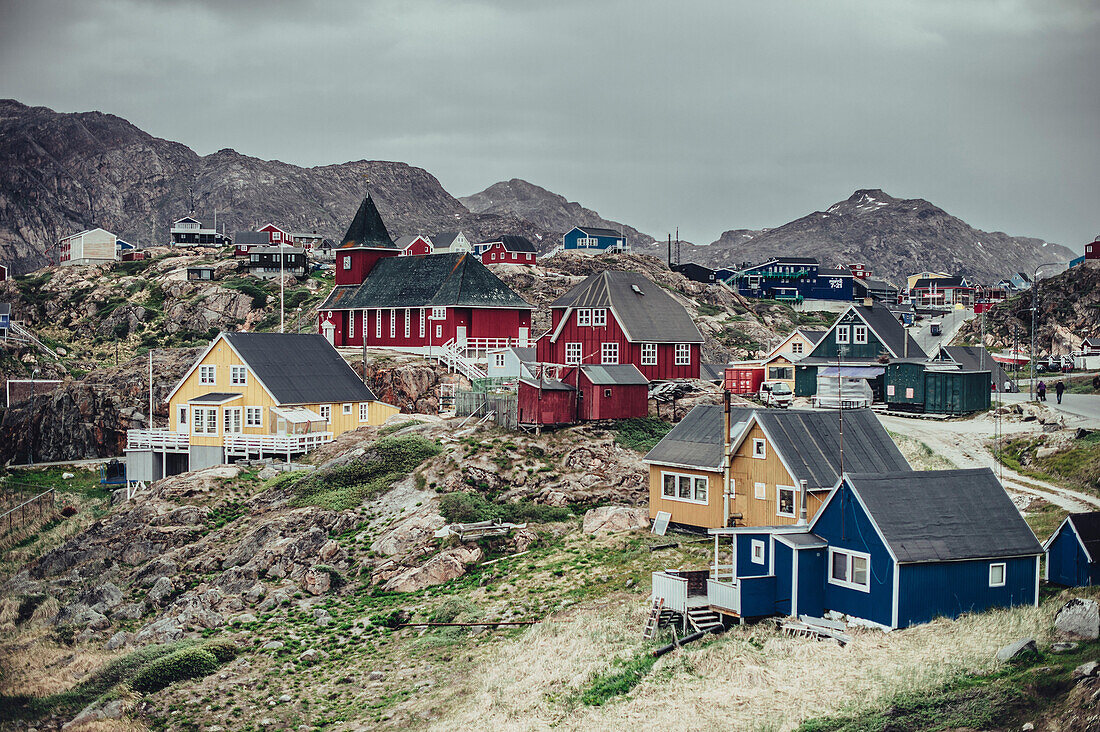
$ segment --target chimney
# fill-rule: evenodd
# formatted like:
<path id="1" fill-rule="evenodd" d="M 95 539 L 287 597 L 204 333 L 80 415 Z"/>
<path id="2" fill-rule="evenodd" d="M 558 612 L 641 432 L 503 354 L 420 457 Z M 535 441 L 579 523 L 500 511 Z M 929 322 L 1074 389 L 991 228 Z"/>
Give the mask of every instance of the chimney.
<path id="1" fill-rule="evenodd" d="M 808 525 L 807 506 L 807 481 L 804 479 L 800 481 L 800 508 L 797 526 L 804 526 Z"/>
<path id="2" fill-rule="evenodd" d="M 869 308 L 873 308 L 873 298 L 870 296 L 866 296 L 863 300 L 863 306 Z"/>
<path id="3" fill-rule="evenodd" d="M 729 455 L 731 439 L 730 431 L 731 427 L 730 421 L 731 417 L 730 411 L 731 407 L 731 392 L 727 389 L 723 389 L 724 417 L 723 452 L 723 524 L 729 526 L 735 525 L 736 519 L 741 518 L 740 514 L 732 514 L 730 502 L 734 498 L 731 494 L 729 477 L 730 459 Z"/>

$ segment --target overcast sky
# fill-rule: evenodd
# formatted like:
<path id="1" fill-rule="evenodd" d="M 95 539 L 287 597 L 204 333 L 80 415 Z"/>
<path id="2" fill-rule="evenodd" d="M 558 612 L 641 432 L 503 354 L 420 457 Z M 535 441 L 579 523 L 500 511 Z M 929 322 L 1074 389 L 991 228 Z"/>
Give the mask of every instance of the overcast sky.
<path id="1" fill-rule="evenodd" d="M 362 159 L 400 160 L 428 169 L 454 196 L 474 193 L 499 180 L 521 177 L 661 238 L 676 225 L 688 240 L 710 243 L 725 229 L 773 227 L 846 198 L 857 188 L 880 188 L 898 197 L 924 197 L 979 228 L 1044 238 L 1078 249 L 1100 231 L 1100 6 L 1093 0 L 715 0 L 711 2 L 562 0 L 275 2 L 244 0 L 0 0 L 0 95 L 64 111 L 100 110 L 120 115 L 154 135 L 183 142 L 203 155 L 228 146 L 246 154 L 308 166 Z"/>

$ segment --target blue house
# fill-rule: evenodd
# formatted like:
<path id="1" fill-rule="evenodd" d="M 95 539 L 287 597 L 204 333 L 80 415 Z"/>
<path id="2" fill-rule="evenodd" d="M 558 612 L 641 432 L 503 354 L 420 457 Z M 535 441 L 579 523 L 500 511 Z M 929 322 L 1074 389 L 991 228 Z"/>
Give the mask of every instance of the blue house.
<path id="1" fill-rule="evenodd" d="M 1045 543 L 1046 557 L 1046 578 L 1049 582 L 1066 586 L 1079 586 L 1100 585 L 1100 512 L 1070 514 Z"/>
<path id="2" fill-rule="evenodd" d="M 822 268 L 816 259 L 803 257 L 773 258 L 763 263 L 747 267 L 734 274 L 729 283 L 744 297 L 782 300 L 800 302 L 805 299 L 817 299 L 851 301 L 853 297 L 853 273 L 849 270 Z"/>
<path id="3" fill-rule="evenodd" d="M 607 251 L 629 251 L 629 243 L 625 233 L 610 229 L 595 227 L 575 227 L 563 235 L 563 249 L 567 251 L 574 250 L 592 253 L 599 253 Z"/>
<path id="4" fill-rule="evenodd" d="M 689 585 L 678 586 L 676 573 L 654 573 L 654 598 L 666 598 L 665 608 L 686 614 L 698 606 L 737 619 L 775 615 L 822 617 L 831 612 L 863 623 L 893 629 L 994 608 L 1038 603 L 1040 544 L 990 469 L 850 474 L 842 476 L 811 522 L 792 526 L 719 528 L 709 530 L 715 538 L 715 562 L 704 588 L 696 578 L 694 598 Z M 729 537 L 732 556 L 723 552 L 718 540 Z"/>

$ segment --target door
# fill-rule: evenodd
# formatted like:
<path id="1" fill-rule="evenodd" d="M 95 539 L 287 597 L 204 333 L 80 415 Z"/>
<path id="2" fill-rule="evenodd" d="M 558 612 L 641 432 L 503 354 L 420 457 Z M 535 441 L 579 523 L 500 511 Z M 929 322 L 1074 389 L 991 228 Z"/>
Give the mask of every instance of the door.
<path id="1" fill-rule="evenodd" d="M 467 327 L 464 325 L 456 326 L 456 335 L 455 339 L 458 346 L 465 346 L 467 341 Z"/>
<path id="2" fill-rule="evenodd" d="M 335 345 L 335 337 L 334 339 L 335 327 L 331 321 L 325 321 L 322 325 L 322 330 L 325 338 L 331 345 Z"/>
<path id="3" fill-rule="evenodd" d="M 188 407 L 185 405 L 180 405 L 177 407 L 176 424 L 176 432 L 183 433 L 188 433 Z"/>
<path id="4" fill-rule="evenodd" d="M 520 327 L 518 334 L 518 343 L 520 347 L 528 347 L 529 331 L 529 327 Z"/>

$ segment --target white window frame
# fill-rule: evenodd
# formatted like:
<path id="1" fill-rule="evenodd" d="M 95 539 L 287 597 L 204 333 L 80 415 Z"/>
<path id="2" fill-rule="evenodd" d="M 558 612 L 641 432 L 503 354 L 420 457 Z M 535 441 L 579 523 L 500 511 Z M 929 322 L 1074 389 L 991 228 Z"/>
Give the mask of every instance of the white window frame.
<path id="1" fill-rule="evenodd" d="M 247 366 L 239 365 L 230 365 L 230 384 L 244 386 L 248 383 L 247 375 L 248 371 Z"/>
<path id="2" fill-rule="evenodd" d="M 829 547 L 827 559 L 827 579 L 830 584 L 837 586 L 869 593 L 871 576 L 871 558 L 870 554 L 853 550 Z M 852 581 L 855 557 L 866 561 L 866 584 L 860 584 Z M 834 556 L 839 554 L 846 557 L 845 579 L 838 579 L 833 576 Z"/>
<path id="3" fill-rule="evenodd" d="M 776 485 L 776 517 L 796 518 L 798 510 L 798 494 L 797 489 L 793 486 Z M 782 502 L 782 497 L 785 492 L 791 493 L 791 511 L 787 514 L 781 510 Z"/>
<path id="4" fill-rule="evenodd" d="M 355 319 L 355 310 L 348 310 L 348 333 L 349 337 L 354 337 Z"/>
<path id="5" fill-rule="evenodd" d="M 1002 587 L 1006 585 L 1007 575 L 1007 563 L 1003 562 L 996 562 L 989 565 L 989 587 Z M 994 569 L 1000 569 L 1000 581 L 995 583 L 994 579 Z"/>
<path id="6" fill-rule="evenodd" d="M 802 355 L 803 351 L 803 343 L 800 341 L 796 341 L 792 343 L 791 350 L 792 355 Z"/>
<path id="7" fill-rule="evenodd" d="M 389 337 L 393 340 L 396 336 L 396 313 L 397 311 L 394 307 L 389 310 Z"/>
<path id="8" fill-rule="evenodd" d="M 868 341 L 868 329 L 866 325 L 861 325 L 857 324 L 853 326 L 853 344 L 866 344 Z"/>
<path id="9" fill-rule="evenodd" d="M 576 312 L 576 325 L 579 327 L 591 326 L 592 322 L 591 316 L 593 312 L 589 309 L 578 309 Z"/>
<path id="10" fill-rule="evenodd" d="M 750 541 L 750 554 L 751 562 L 755 564 L 764 565 L 766 560 L 765 549 L 765 544 L 764 540 L 752 539 Z"/>
<path id="11" fill-rule="evenodd" d="M 404 311 L 404 338 L 407 339 L 411 337 L 411 309 L 407 308 Z"/>
<path id="12" fill-rule="evenodd" d="M 351 269 L 352 259 L 353 258 L 349 255 L 342 257 L 342 267 L 345 271 Z"/>
<path id="13" fill-rule="evenodd" d="M 691 348 L 690 344 L 683 343 L 675 344 L 675 365 L 679 366 L 690 365 L 691 361 Z"/>
<path id="14" fill-rule="evenodd" d="M 506 358 L 504 353 L 497 353 L 493 354 L 494 360 L 494 368 L 504 368 L 506 365 Z"/>
<path id="15" fill-rule="evenodd" d="M 592 309 L 592 327 L 605 327 L 607 323 L 607 312 L 606 308 Z"/>
<path id="16" fill-rule="evenodd" d="M 641 343 L 641 365 L 646 366 L 655 366 L 658 362 L 658 347 L 656 343 Z"/>
<path id="17" fill-rule="evenodd" d="M 767 459 L 767 443 L 765 439 L 761 438 L 752 438 L 752 457 L 756 459 Z"/>
<path id="18" fill-rule="evenodd" d="M 669 471 L 661 471 L 661 495 L 663 499 L 699 505 L 709 505 L 709 477 Z M 671 496 L 667 491 L 669 478 L 673 481 L 673 493 Z M 703 497 L 702 499 L 695 498 L 701 490 Z M 680 496 L 686 487 L 687 497 Z"/>
<path id="19" fill-rule="evenodd" d="M 325 419 L 326 423 L 331 424 L 331 405 L 325 404 L 319 406 L 319 413 L 322 418 Z"/>
<path id="20" fill-rule="evenodd" d="M 246 428 L 263 428 L 263 407 L 255 406 L 247 406 L 245 409 L 245 421 L 244 423 Z"/>
<path id="21" fill-rule="evenodd" d="M 760 482 L 754 482 L 754 498 L 757 500 L 767 500 L 767 488 L 766 483 Z"/>
<path id="22" fill-rule="evenodd" d="M 226 434 L 239 434 L 243 433 L 243 416 L 241 407 L 225 407 L 223 410 L 223 420 L 224 430 Z"/>
<path id="23" fill-rule="evenodd" d="M 199 381 L 200 385 L 216 385 L 216 365 L 199 365 Z"/>
<path id="24" fill-rule="evenodd" d="M 446 307 L 433 307 L 432 312 L 430 318 L 432 320 L 446 320 Z"/>
<path id="25" fill-rule="evenodd" d="M 192 408 L 192 434 L 199 435 L 218 435 L 218 411 L 217 407 L 196 406 Z M 210 424 L 210 415 L 213 415 L 213 425 Z"/>
<path id="26" fill-rule="evenodd" d="M 426 331 L 426 312 L 424 308 L 419 308 L 419 337 L 424 339 Z"/>
<path id="27" fill-rule="evenodd" d="M 839 345 L 846 345 L 850 343 L 850 325 L 838 325 L 836 329 L 835 342 Z"/>
<path id="28" fill-rule="evenodd" d="M 364 423 L 369 421 L 369 402 L 359 402 L 359 422 Z"/>
<path id="29" fill-rule="evenodd" d="M 442 338 L 442 325 L 437 324 L 435 330 L 435 337 L 438 338 Z"/>
<path id="30" fill-rule="evenodd" d="M 575 365 L 581 363 L 582 355 L 582 344 L 578 342 L 567 342 L 565 345 L 565 365 Z"/>
<path id="31" fill-rule="evenodd" d="M 619 364 L 619 342 L 605 342 L 601 344 L 601 363 L 609 365 Z"/>
<path id="32" fill-rule="evenodd" d="M 342 403 L 342 415 L 349 415 L 353 414 L 353 403 Z"/>

